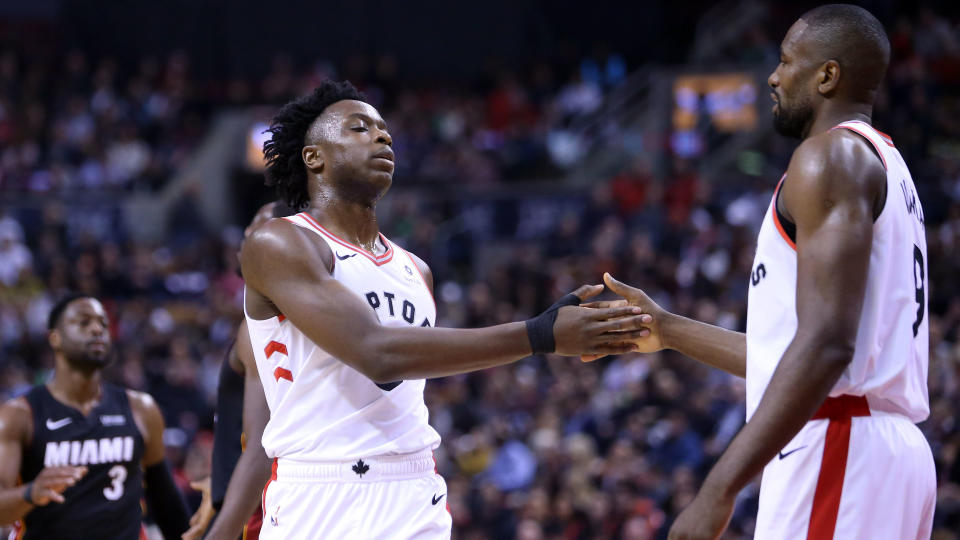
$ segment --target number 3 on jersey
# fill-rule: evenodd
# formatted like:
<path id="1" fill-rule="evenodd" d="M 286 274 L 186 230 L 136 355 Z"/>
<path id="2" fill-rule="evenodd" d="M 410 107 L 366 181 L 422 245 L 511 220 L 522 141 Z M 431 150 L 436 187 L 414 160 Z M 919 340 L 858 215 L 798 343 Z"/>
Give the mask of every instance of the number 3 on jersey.
<path id="1" fill-rule="evenodd" d="M 128 472 L 126 467 L 122 465 L 115 465 L 109 470 L 108 474 L 111 479 L 111 484 L 102 491 L 106 499 L 113 501 L 119 500 L 123 496 L 124 490 L 124 483 L 127 477 Z"/>
<path id="2" fill-rule="evenodd" d="M 916 292 L 915 299 L 918 304 L 916 318 L 912 327 L 914 336 L 916 338 L 920 326 L 923 320 L 926 306 L 925 297 L 925 268 L 923 254 L 919 246 L 914 245 L 914 259 L 913 270 Z"/>

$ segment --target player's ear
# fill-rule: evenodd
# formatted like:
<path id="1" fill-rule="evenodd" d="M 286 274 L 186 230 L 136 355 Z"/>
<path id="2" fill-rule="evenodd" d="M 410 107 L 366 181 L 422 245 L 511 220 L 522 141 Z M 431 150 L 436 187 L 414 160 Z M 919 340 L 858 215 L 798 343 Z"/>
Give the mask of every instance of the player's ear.
<path id="1" fill-rule="evenodd" d="M 315 145 L 309 145 L 302 148 L 302 158 L 307 169 L 318 174 L 322 172 L 324 164 L 324 161 L 319 146 Z"/>
<path id="2" fill-rule="evenodd" d="M 835 91 L 838 87 L 841 75 L 841 70 L 839 64 L 836 60 L 829 60 L 820 67 L 817 75 L 818 89 L 819 93 L 823 95 L 828 95 Z"/>
<path id="3" fill-rule="evenodd" d="M 59 330 L 55 329 L 49 332 L 48 337 L 48 342 L 52 349 L 56 351 L 61 349 L 62 341 L 62 337 L 60 334 Z"/>

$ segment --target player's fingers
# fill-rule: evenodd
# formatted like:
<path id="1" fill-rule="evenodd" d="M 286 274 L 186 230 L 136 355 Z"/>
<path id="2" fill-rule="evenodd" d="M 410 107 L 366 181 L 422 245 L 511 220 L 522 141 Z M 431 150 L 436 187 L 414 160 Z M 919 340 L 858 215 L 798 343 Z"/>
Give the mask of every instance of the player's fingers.
<path id="1" fill-rule="evenodd" d="M 63 503 L 65 500 L 63 496 L 59 493 L 51 490 L 41 490 L 41 491 L 36 498 L 41 500 L 46 499 L 51 502 Z"/>
<path id="2" fill-rule="evenodd" d="M 620 300 L 606 301 L 597 301 L 586 303 L 581 304 L 580 307 L 583 307 L 597 309 L 628 306 L 628 301 L 621 299 Z"/>
<path id="3" fill-rule="evenodd" d="M 189 530 L 185 532 L 181 535 L 182 540 L 195 540 L 201 538 L 203 533 L 205 532 L 205 527 L 198 525 L 193 525 Z"/>
<path id="4" fill-rule="evenodd" d="M 625 306 L 597 309 L 592 311 L 590 315 L 593 320 L 599 321 L 603 321 L 611 319 L 615 319 L 643 314 L 643 310 L 636 306 L 625 305 Z M 650 317 L 647 313 L 646 317 Z"/>
<path id="5" fill-rule="evenodd" d="M 581 355 L 581 361 L 585 363 L 588 363 L 596 360 L 603 357 L 605 355 L 592 354 L 590 355 Z"/>
<path id="6" fill-rule="evenodd" d="M 603 285 L 583 285 L 577 289 L 572 293 L 576 296 L 582 301 L 593 297 L 603 291 Z"/>
<path id="7" fill-rule="evenodd" d="M 605 320 L 593 323 L 591 330 L 601 333 L 609 333 L 628 332 L 645 328 L 652 322 L 652 317 L 648 314 L 643 314 Z"/>
<path id="8" fill-rule="evenodd" d="M 639 290 L 622 283 L 614 278 L 608 272 L 603 275 L 605 283 L 610 290 L 615 293 L 626 298 L 633 297 Z"/>
<path id="9" fill-rule="evenodd" d="M 617 342 L 632 341 L 649 337 L 650 333 L 650 330 L 646 328 L 642 328 L 637 330 L 618 332 L 612 332 L 604 335 L 609 337 Z"/>
<path id="10" fill-rule="evenodd" d="M 588 351 L 589 356 L 596 355 L 599 357 L 617 354 L 624 354 L 636 351 L 638 348 L 636 344 L 632 343 L 609 343 L 596 345 Z"/>
<path id="11" fill-rule="evenodd" d="M 80 466 L 60 466 L 56 467 L 51 467 L 44 470 L 47 474 L 62 475 L 70 475 L 79 478 L 86 474 L 88 468 Z"/>
<path id="12" fill-rule="evenodd" d="M 58 491 L 62 491 L 67 488 L 75 484 L 79 479 L 70 475 L 59 475 L 55 476 L 48 476 L 38 481 L 35 481 L 35 484 L 38 484 L 46 489 L 53 489 Z"/>

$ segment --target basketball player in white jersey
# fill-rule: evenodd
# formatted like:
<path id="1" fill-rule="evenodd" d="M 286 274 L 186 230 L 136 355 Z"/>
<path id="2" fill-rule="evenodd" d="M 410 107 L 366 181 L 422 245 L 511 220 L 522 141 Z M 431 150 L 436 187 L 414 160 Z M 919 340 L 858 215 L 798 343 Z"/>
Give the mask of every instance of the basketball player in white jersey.
<path id="1" fill-rule="evenodd" d="M 424 379 L 463 373 L 513 362 L 534 353 L 551 352 L 568 355 L 592 352 L 609 354 L 637 349 L 631 341 L 646 335 L 650 316 L 633 306 L 599 309 L 570 306 L 602 290 L 602 286 L 583 287 L 531 321 L 478 329 L 437 329 L 430 270 L 420 259 L 396 245 L 379 232 L 374 206 L 391 184 L 394 162 L 392 139 L 377 109 L 364 102 L 352 84 L 327 81 L 309 95 L 283 106 L 271 125 L 272 138 L 265 144 L 268 182 L 276 184 L 281 197 L 293 208 L 309 208 L 296 216 L 268 221 L 249 235 L 241 252 L 247 326 L 271 416 L 261 439 L 268 457 L 275 458 L 271 480 L 263 492 L 264 519 L 260 539 L 449 538 L 451 529 L 444 480 L 436 473 L 432 453 L 441 440 L 429 424 L 423 397 Z"/>
<path id="2" fill-rule="evenodd" d="M 750 286 L 746 335 L 668 314 L 641 292 L 605 276 L 609 288 L 654 315 L 651 337 L 641 340 L 642 350 L 672 349 L 747 379 L 747 423 L 715 465 L 695 498 L 673 524 L 669 539 L 712 539 L 721 536 L 730 518 L 736 494 L 759 472 L 763 472 L 755 539 L 927 539 L 931 534 L 936 491 L 932 452 L 916 424 L 929 414 L 927 389 L 928 345 L 926 247 L 922 211 L 910 173 L 890 138 L 870 127 L 872 105 L 889 60 L 889 44 L 881 24 L 864 9 L 847 5 L 828 5 L 807 12 L 791 27 L 782 44 L 780 64 L 767 80 L 773 89 L 775 126 L 781 133 L 802 139 L 775 194 L 760 230 Z"/>

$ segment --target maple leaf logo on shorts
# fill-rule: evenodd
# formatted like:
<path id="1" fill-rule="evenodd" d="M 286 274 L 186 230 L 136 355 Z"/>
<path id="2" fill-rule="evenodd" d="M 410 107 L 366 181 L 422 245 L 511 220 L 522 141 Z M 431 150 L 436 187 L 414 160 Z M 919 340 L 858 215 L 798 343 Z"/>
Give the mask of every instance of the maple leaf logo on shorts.
<path id="1" fill-rule="evenodd" d="M 364 463 L 362 459 L 359 459 L 357 463 L 353 465 L 352 470 L 362 478 L 363 474 L 364 474 L 369 470 L 369 466 Z"/>

